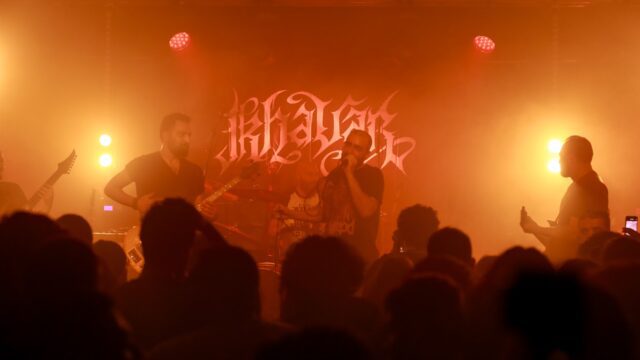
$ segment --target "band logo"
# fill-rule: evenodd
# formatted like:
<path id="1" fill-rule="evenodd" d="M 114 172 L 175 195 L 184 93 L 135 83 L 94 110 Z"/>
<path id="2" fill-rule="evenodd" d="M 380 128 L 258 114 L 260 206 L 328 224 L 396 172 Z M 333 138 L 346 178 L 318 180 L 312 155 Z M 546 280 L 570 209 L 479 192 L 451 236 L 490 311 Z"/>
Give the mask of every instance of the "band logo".
<path id="1" fill-rule="evenodd" d="M 233 164 L 241 160 L 266 161 L 272 165 L 284 165 L 293 164 L 304 158 L 309 160 L 318 161 L 323 175 L 328 174 L 328 160 L 340 159 L 342 143 L 352 129 L 361 129 L 367 131 L 373 139 L 371 156 L 366 160 L 382 168 L 394 166 L 405 175 L 404 161 L 417 145 L 415 139 L 408 137 L 400 137 L 389 127 L 397 115 L 389 112 L 388 106 L 398 91 L 391 94 L 379 105 L 372 104 L 365 99 L 355 100 L 350 95 L 342 102 L 323 99 L 309 92 L 280 90 L 275 92 L 262 101 L 255 96 L 241 102 L 235 91 L 234 102 L 226 117 L 228 142 L 215 158 L 222 164 L 222 173 Z"/>

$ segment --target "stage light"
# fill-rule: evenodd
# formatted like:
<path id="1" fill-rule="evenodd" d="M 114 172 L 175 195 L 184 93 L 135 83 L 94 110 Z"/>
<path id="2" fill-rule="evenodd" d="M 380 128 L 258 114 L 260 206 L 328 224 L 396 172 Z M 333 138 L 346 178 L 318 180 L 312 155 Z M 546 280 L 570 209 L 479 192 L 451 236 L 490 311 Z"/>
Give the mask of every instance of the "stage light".
<path id="1" fill-rule="evenodd" d="M 559 158 L 555 157 L 554 156 L 547 164 L 547 169 L 552 173 L 560 173 L 561 169 Z"/>
<path id="2" fill-rule="evenodd" d="M 476 49 L 483 53 L 488 53 L 486 54 L 493 52 L 496 46 L 494 41 L 490 38 L 486 36 L 476 36 L 474 39 L 474 44 Z"/>
<path id="3" fill-rule="evenodd" d="M 101 136 L 100 134 L 99 140 L 100 144 L 104 147 L 108 147 L 111 144 L 112 140 L 111 136 L 107 134 L 102 134 Z"/>
<path id="4" fill-rule="evenodd" d="M 113 161 L 113 159 L 111 155 L 109 154 L 102 154 L 99 159 L 99 163 L 101 167 L 108 167 L 112 165 Z"/>
<path id="5" fill-rule="evenodd" d="M 548 142 L 547 147 L 549 152 L 553 154 L 559 154 L 563 145 L 563 142 L 560 140 L 556 139 L 552 139 Z"/>
<path id="6" fill-rule="evenodd" d="M 185 49 L 189 46 L 190 42 L 190 36 L 188 33 L 184 32 L 180 32 L 172 36 L 169 42 L 169 46 L 174 50 L 177 51 L 181 51 Z"/>

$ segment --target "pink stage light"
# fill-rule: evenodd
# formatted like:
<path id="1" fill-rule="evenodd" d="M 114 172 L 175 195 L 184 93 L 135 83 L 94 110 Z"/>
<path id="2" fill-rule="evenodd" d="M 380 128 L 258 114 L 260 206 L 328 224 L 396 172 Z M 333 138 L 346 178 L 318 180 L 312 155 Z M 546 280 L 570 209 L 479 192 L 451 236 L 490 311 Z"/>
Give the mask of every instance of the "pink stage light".
<path id="1" fill-rule="evenodd" d="M 493 52 L 496 46 L 494 41 L 490 38 L 486 36 L 476 36 L 474 39 L 474 44 L 476 49 L 483 53 L 489 53 Z"/>
<path id="2" fill-rule="evenodd" d="M 174 50 L 177 51 L 181 51 L 185 49 L 189 46 L 190 42 L 190 35 L 185 32 L 181 32 L 176 34 L 171 38 L 169 42 L 169 46 Z"/>

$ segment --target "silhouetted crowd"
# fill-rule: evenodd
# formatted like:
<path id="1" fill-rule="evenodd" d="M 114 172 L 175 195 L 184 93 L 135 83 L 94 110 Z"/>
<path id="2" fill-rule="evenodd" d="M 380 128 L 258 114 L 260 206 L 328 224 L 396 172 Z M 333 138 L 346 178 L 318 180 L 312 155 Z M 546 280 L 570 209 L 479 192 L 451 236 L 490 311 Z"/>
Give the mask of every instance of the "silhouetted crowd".
<path id="1" fill-rule="evenodd" d="M 572 257 L 553 264 L 544 253 L 532 248 L 514 247 L 497 256 L 486 256 L 476 261 L 472 255 L 473 242 L 462 230 L 440 227 L 435 210 L 418 204 L 401 211 L 394 237 L 394 250 L 367 265 L 357 251 L 340 238 L 311 236 L 289 247 L 280 269 L 261 268 L 247 251 L 230 245 L 188 202 L 169 198 L 153 206 L 142 220 L 140 235 L 146 263 L 140 276 L 127 282 L 127 258 L 118 243 L 101 240 L 93 242 L 91 228 L 82 217 L 70 214 L 56 220 L 23 211 L 4 217 L 0 223 L 0 359 L 531 359 L 638 359 L 640 352 L 640 245 L 637 234 L 627 235 L 600 230 L 578 244 Z"/>

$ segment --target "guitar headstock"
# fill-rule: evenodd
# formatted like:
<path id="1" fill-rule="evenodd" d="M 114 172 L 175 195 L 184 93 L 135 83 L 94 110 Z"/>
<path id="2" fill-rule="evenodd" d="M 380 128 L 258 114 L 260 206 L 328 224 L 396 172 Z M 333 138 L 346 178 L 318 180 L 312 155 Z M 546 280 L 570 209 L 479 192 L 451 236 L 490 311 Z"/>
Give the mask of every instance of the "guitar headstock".
<path id="1" fill-rule="evenodd" d="M 58 165 L 57 173 L 62 174 L 69 174 L 71 170 L 72 167 L 74 166 L 77 155 L 74 149 L 69 156 L 62 161 Z"/>
<path id="2" fill-rule="evenodd" d="M 258 162 L 253 162 L 247 166 L 242 169 L 240 176 L 241 179 L 245 180 L 254 178 L 258 176 L 259 175 L 260 167 L 260 163 Z"/>

